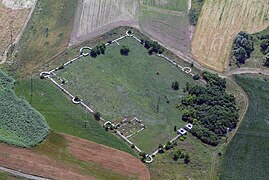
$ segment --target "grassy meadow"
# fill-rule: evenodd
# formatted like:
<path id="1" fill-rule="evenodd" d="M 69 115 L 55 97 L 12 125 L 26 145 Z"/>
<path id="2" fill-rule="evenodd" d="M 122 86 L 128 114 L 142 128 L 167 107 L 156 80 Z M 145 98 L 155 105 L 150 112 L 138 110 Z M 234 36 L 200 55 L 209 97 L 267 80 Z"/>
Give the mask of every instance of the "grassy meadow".
<path id="1" fill-rule="evenodd" d="M 183 94 L 183 88 L 187 82 L 193 83 L 192 77 L 184 73 L 179 69 L 162 59 L 155 56 L 148 55 L 147 50 L 139 43 L 133 39 L 126 38 L 126 39 L 119 41 L 120 45 L 124 44 L 129 46 L 130 52 L 128 56 L 122 56 L 120 53 L 120 46 L 113 44 L 107 48 L 105 55 L 101 55 L 96 58 L 89 57 L 83 58 L 62 70 L 57 72 L 59 77 L 64 78 L 69 81 L 64 86 L 73 94 L 78 96 L 87 104 L 92 105 L 95 110 L 100 112 L 103 117 L 107 120 L 113 120 L 128 116 L 134 115 L 143 120 L 148 127 L 142 134 L 144 141 L 139 141 L 139 136 L 133 140 L 140 143 L 142 149 L 147 151 L 157 147 L 155 143 L 149 143 L 153 137 L 160 137 L 160 141 L 164 142 L 176 135 L 172 127 L 183 125 L 180 112 L 175 106 L 179 103 L 179 99 Z M 171 87 L 173 81 L 178 81 L 180 86 L 178 91 L 173 90 Z M 157 110 L 158 103 L 160 108 Z"/>
<path id="2" fill-rule="evenodd" d="M 249 108 L 237 133 L 234 137 L 227 149 L 222 163 L 220 179 L 242 179 L 246 180 L 251 179 L 267 179 L 269 170 L 268 166 L 269 160 L 268 156 L 269 150 L 269 140 L 268 142 L 269 132 L 268 124 L 269 120 L 268 112 L 269 100 L 269 82 L 264 80 L 263 78 L 253 77 L 249 75 L 243 75 L 241 76 L 234 76 L 237 82 L 244 90 L 247 94 L 249 98 Z"/>
<path id="3" fill-rule="evenodd" d="M 41 80 L 38 78 L 34 78 L 32 82 L 33 92 L 32 99 L 30 95 L 31 93 L 31 80 L 22 80 L 18 82 L 15 89 L 17 94 L 20 98 L 25 98 L 28 102 L 31 101 L 31 105 L 39 111 L 45 118 L 51 129 L 57 132 L 61 132 L 72 135 L 82 138 L 90 140 L 100 144 L 106 145 L 129 153 L 135 155 L 131 148 L 126 145 L 122 140 L 112 134 L 105 131 L 100 125 L 92 116 L 92 115 L 85 112 L 82 108 L 71 103 L 69 99 L 58 89 L 50 82 L 45 80 Z"/>
<path id="4" fill-rule="evenodd" d="M 39 0 L 31 18 L 19 43 L 16 45 L 12 60 L 14 59 L 13 70 L 18 70 L 20 73 L 20 77 L 30 74 L 40 68 L 54 56 L 64 50 L 65 50 L 68 45 L 72 29 L 73 22 L 76 8 L 77 4 L 77 0 Z"/>

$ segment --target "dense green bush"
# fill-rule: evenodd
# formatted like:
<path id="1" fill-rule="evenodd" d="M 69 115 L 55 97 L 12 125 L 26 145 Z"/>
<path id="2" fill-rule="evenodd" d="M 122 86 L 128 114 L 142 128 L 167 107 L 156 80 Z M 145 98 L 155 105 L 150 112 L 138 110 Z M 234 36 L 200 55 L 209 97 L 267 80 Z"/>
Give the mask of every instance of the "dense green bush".
<path id="1" fill-rule="evenodd" d="M 0 141 L 10 144 L 23 147 L 29 147 L 34 146 L 42 141 L 48 135 L 49 131 L 48 126 L 43 116 L 30 106 L 27 102 L 20 99 L 16 96 L 12 88 L 13 88 L 14 80 L 2 72 L 0 70 L 0 107 L 1 111 L 0 116 Z"/>
<path id="2" fill-rule="evenodd" d="M 233 50 L 233 55 L 238 64 L 244 64 L 247 59 L 250 58 L 252 51 L 253 53 L 254 47 L 252 37 L 252 36 L 246 33 L 241 31 L 236 37 L 234 41 Z"/>
<path id="3" fill-rule="evenodd" d="M 188 94 L 186 97 L 182 98 L 181 102 L 183 109 L 182 120 L 195 124 L 191 132 L 202 141 L 202 142 L 216 146 L 219 142 L 219 137 L 224 136 L 227 128 L 235 128 L 239 117 L 237 108 L 236 107 L 235 98 L 233 95 L 225 93 L 226 87 L 226 83 L 225 79 L 220 78 L 217 74 L 212 74 L 208 72 L 204 72 L 202 75 L 207 82 L 207 86 L 195 85 L 188 85 L 185 89 Z"/>

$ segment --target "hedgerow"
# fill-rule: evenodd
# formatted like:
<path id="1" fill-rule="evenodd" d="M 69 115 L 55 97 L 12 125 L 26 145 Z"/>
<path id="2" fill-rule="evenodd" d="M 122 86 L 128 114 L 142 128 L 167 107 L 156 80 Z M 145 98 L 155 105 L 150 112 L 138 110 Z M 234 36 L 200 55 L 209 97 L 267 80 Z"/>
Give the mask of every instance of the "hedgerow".
<path id="1" fill-rule="evenodd" d="M 34 146 L 39 143 L 48 135 L 49 131 L 48 126 L 43 116 L 34 109 L 25 101 L 18 98 L 13 90 L 14 80 L 2 72 L 0 70 L 0 131 L 0 142 L 4 142 L 10 144 L 23 147 L 29 147 Z"/>

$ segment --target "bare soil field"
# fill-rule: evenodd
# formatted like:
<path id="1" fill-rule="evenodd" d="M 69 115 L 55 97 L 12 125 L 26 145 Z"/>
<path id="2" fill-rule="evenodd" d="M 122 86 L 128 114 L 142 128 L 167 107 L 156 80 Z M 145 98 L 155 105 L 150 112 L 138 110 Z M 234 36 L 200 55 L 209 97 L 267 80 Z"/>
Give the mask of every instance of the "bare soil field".
<path id="1" fill-rule="evenodd" d="M 139 9 L 137 0 L 80 0 L 77 9 L 75 22 L 71 40 L 71 44 L 80 41 L 80 42 L 93 37 L 104 33 L 118 26 L 125 25 L 138 27 L 138 15 Z"/>
<path id="2" fill-rule="evenodd" d="M 54 134 L 53 137 L 47 139 L 44 143 L 33 149 L 25 149 L 9 146 L 5 144 L 0 144 L 0 166 L 6 167 L 42 177 L 57 179 L 97 179 L 109 177 L 113 179 L 122 179 L 140 177 L 138 178 L 147 180 L 150 179 L 149 172 L 143 163 L 138 159 L 124 152 L 101 145 L 85 140 L 67 135 Z M 64 138 L 64 144 L 61 138 Z M 66 148 L 62 148 L 65 146 L 66 144 Z"/>
<path id="3" fill-rule="evenodd" d="M 188 0 L 182 0 L 178 1 L 174 0 L 169 1 L 163 0 L 152 1 L 152 0 L 109 0 L 80 0 L 78 6 L 73 30 L 71 40 L 71 44 L 76 44 L 92 38 L 98 35 L 103 34 L 119 26 L 130 26 L 141 30 L 146 34 L 156 40 L 157 40 L 166 47 L 175 51 L 182 51 L 187 54 L 190 54 L 190 39 L 191 33 L 189 28 L 188 15 Z"/>
<path id="4" fill-rule="evenodd" d="M 3 1 L 4 2 L 0 3 L 0 23 L 1 21 L 0 28 L 0 32 L 1 30 L 0 37 L 0 63 L 5 53 L 5 51 L 11 43 L 11 41 L 14 42 L 20 31 L 21 31 L 28 14 L 30 11 L 30 9 L 29 8 L 19 9 L 12 9 L 11 10 L 12 6 L 8 6 L 11 8 L 6 7 L 4 4 L 1 4 L 5 2 Z"/>
<path id="5" fill-rule="evenodd" d="M 254 33 L 262 30 L 269 26 L 269 7 L 268 0 L 217 0 L 215 1 L 205 1 L 201 14 L 198 21 L 192 42 L 191 46 L 193 55 L 196 60 L 202 64 L 214 70 L 219 71 L 223 71 L 227 68 L 229 63 L 228 60 L 233 41 L 236 35 L 241 31 L 245 31 L 249 33 Z"/>

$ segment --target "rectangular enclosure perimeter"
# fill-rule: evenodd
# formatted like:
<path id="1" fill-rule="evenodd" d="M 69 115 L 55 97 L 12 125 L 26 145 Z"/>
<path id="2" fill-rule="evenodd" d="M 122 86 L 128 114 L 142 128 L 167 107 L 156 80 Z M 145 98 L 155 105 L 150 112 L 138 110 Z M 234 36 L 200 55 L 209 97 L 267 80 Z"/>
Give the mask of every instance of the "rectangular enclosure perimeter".
<path id="1" fill-rule="evenodd" d="M 152 130 L 162 128 L 160 136 L 167 140 L 176 135 L 173 131 L 173 126 L 178 126 L 182 123 L 180 111 L 176 107 L 180 100 L 179 99 L 183 94 L 183 88 L 187 82 L 192 83 L 193 81 L 191 77 L 163 59 L 155 56 L 148 55 L 147 50 L 138 42 L 131 38 L 126 38 L 118 42 L 120 45 L 114 44 L 108 46 L 105 55 L 101 55 L 96 58 L 88 57 L 82 58 L 64 69 L 58 72 L 58 76 L 69 81 L 63 86 L 74 95 L 79 97 L 88 105 L 92 106 L 96 111 L 100 112 L 103 118 L 107 120 L 113 121 L 124 116 L 135 116 L 144 121 L 146 125 Z M 121 56 L 120 51 L 121 45 L 129 45 L 130 52 L 128 56 Z M 172 90 L 171 86 L 173 81 L 179 81 L 179 91 Z"/>

